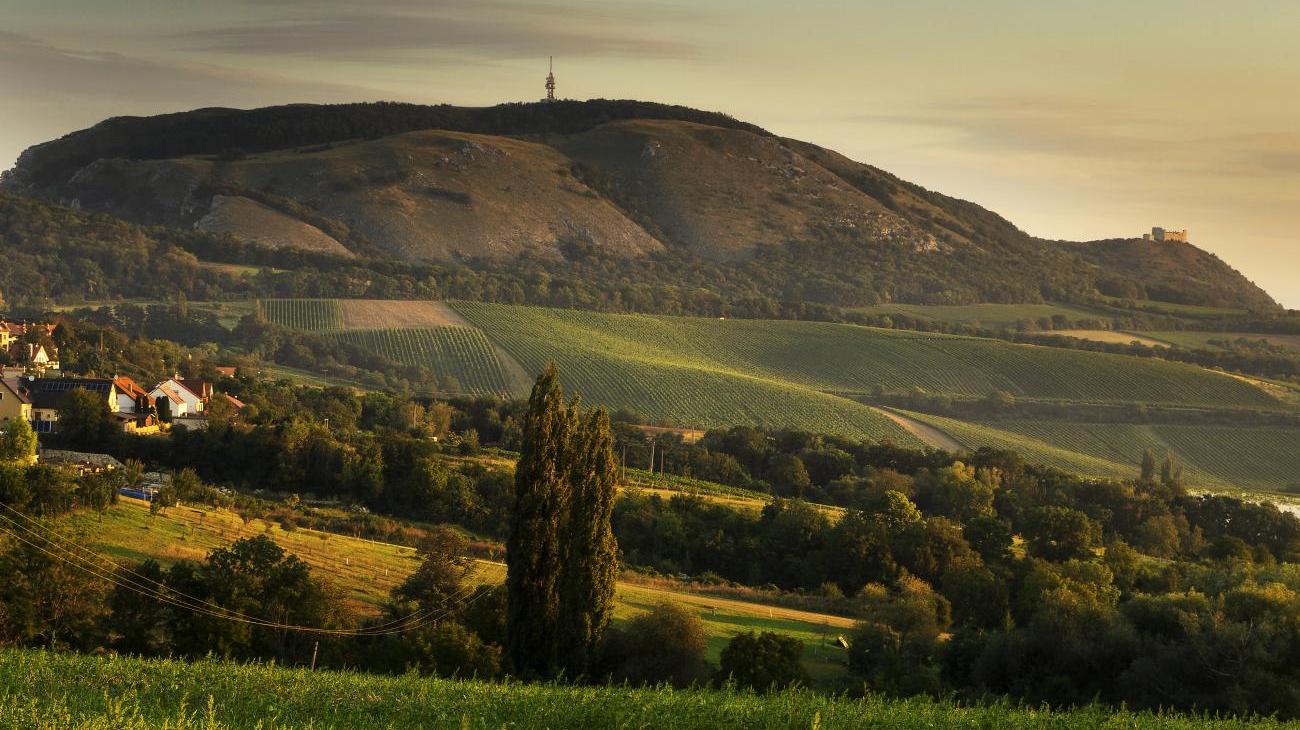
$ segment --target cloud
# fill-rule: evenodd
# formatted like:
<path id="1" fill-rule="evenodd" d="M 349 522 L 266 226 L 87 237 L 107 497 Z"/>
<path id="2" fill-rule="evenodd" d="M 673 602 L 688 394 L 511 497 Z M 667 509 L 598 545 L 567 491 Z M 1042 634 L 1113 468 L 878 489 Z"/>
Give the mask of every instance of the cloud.
<path id="1" fill-rule="evenodd" d="M 1019 97 L 978 98 L 927 105 L 908 112 L 856 115 L 849 118 L 857 123 L 897 125 L 942 131 L 923 144 L 936 152 L 994 160 L 1010 169 L 1021 163 L 1038 171 L 1044 163 L 1058 162 L 1063 173 L 1085 171 L 1094 176 L 1105 169 L 1175 176 L 1238 177 L 1265 180 L 1300 175 L 1300 132 L 1289 130 L 1265 133 L 1215 130 L 1195 115 L 1170 114 L 1160 109 L 1134 108 L 1087 99 L 1024 96 Z"/>
<path id="2" fill-rule="evenodd" d="M 377 91 L 356 86 L 305 81 L 265 72 L 232 69 L 206 64 L 155 61 L 114 53 L 77 51 L 54 46 L 29 37 L 0 31 L 0 97 L 27 103 L 59 102 L 89 106 L 109 100 L 117 107 L 136 107 L 141 114 L 160 106 L 171 110 L 225 104 L 237 105 L 296 99 L 336 100 L 377 97 Z"/>
<path id="3" fill-rule="evenodd" d="M 311 16 L 303 16 L 296 5 L 281 4 L 282 11 L 261 19 L 238 24 L 185 31 L 175 36 L 185 48 L 245 55 L 305 56 L 351 60 L 374 60 L 389 56 L 404 58 L 414 51 L 437 55 L 458 54 L 496 59 L 537 57 L 560 53 L 569 57 L 692 59 L 702 55 L 698 45 L 654 33 L 654 25 L 704 22 L 704 16 L 683 6 L 610 4 L 534 4 L 511 2 L 459 2 L 437 4 L 396 2 L 358 12 L 353 4 L 329 3 L 313 6 Z"/>
<path id="4" fill-rule="evenodd" d="M 216 106 L 251 107 L 297 101 L 331 102 L 391 98 L 390 94 L 358 86 L 306 81 L 258 71 L 230 69 L 212 65 L 155 61 L 115 53 L 89 52 L 60 48 L 26 36 L 0 31 L 0 97 L 7 112 L 0 121 L 0 169 L 6 168 L 22 149 L 115 116 L 153 114 Z"/>

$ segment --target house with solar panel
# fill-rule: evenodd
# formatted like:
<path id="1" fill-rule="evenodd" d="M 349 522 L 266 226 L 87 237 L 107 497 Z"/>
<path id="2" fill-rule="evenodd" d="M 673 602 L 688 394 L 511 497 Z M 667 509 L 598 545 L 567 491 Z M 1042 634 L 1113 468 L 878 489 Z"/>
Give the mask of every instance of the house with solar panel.
<path id="1" fill-rule="evenodd" d="M 52 433 L 57 431 L 59 413 L 69 393 L 79 389 L 89 391 L 102 397 L 111 412 L 117 413 L 118 407 L 118 392 L 114 379 L 69 377 L 63 378 L 41 378 L 34 377 L 25 379 L 24 384 L 31 402 L 32 426 L 37 433 Z"/>

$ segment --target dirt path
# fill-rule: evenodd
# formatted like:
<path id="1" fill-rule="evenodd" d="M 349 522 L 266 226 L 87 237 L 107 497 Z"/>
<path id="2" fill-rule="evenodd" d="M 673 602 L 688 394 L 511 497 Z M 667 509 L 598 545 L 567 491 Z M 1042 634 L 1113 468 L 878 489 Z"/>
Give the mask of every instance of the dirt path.
<path id="1" fill-rule="evenodd" d="M 901 415 L 889 409 L 872 406 L 872 409 L 883 415 L 901 426 L 910 433 L 932 447 L 951 452 L 964 451 L 965 447 L 942 431 L 932 426 Z"/>

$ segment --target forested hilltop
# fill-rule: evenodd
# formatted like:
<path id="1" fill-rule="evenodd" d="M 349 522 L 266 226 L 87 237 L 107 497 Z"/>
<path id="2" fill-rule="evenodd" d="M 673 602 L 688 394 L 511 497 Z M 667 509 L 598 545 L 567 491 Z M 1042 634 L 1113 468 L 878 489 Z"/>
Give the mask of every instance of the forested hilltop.
<path id="1" fill-rule="evenodd" d="M 424 279 L 440 265 L 488 279 L 481 286 L 504 291 L 475 298 L 644 312 L 646 299 L 670 301 L 655 311 L 709 314 L 699 303 L 673 304 L 684 299 L 715 299 L 740 316 L 804 316 L 808 307 L 852 307 L 894 302 L 928 304 L 1082 302 L 1104 295 L 1274 312 L 1277 303 L 1225 263 L 1188 244 L 1096 244 L 1084 247 L 1034 239 L 994 212 L 923 188 L 815 145 L 779 137 L 721 114 L 643 102 L 598 100 L 469 108 L 401 104 L 293 105 L 252 110 L 210 109 L 145 118 L 119 117 L 27 150 L 2 180 L 7 190 L 135 221 L 296 254 L 328 256 L 332 267 L 410 267 L 412 278 Z M 539 297 L 536 288 L 558 282 L 570 294 Z M 321 290 L 323 296 L 371 296 L 351 289 Z M 1139 255 L 1109 255 L 1107 248 L 1142 247 Z M 292 256 L 284 268 L 303 268 Z"/>

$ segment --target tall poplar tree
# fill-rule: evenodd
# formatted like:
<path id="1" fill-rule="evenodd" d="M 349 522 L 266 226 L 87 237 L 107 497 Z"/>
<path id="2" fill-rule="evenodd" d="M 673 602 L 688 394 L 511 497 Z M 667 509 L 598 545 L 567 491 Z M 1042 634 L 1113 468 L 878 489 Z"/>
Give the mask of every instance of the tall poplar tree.
<path id="1" fill-rule="evenodd" d="M 523 441 L 515 478 L 515 500 L 507 546 L 507 658 L 510 668 L 518 677 L 531 678 L 554 676 L 559 666 L 560 575 L 564 556 L 561 533 L 570 503 L 567 457 L 573 426 L 573 412 L 566 406 L 555 366 L 549 363 L 533 387 L 523 425 Z"/>
<path id="2" fill-rule="evenodd" d="M 602 408 L 587 414 L 575 431 L 569 464 L 571 500 L 564 536 L 565 556 L 561 581 L 560 626 L 561 659 L 564 670 L 573 679 L 586 675 L 612 614 L 614 592 L 618 566 L 617 543 L 612 531 L 611 518 L 616 491 L 617 463 L 614 455 L 608 415 Z"/>
<path id="3" fill-rule="evenodd" d="M 1141 464 L 1139 482 L 1145 485 L 1154 485 L 1156 480 L 1156 458 L 1152 449 L 1148 448 L 1144 450 Z"/>

